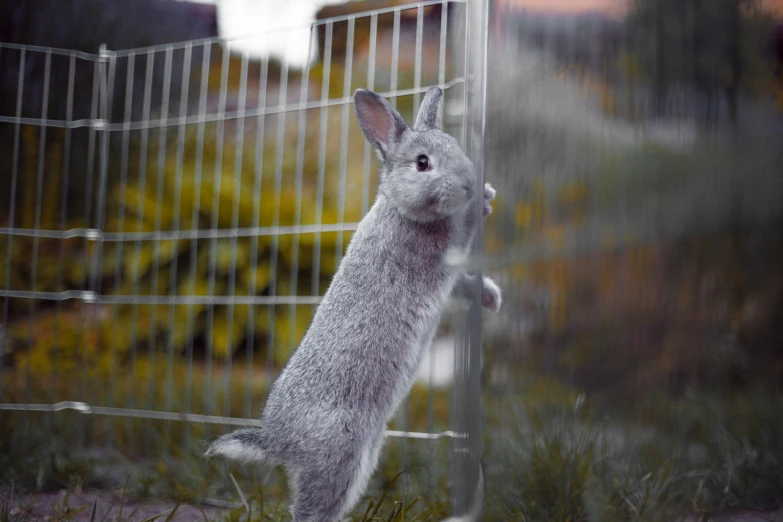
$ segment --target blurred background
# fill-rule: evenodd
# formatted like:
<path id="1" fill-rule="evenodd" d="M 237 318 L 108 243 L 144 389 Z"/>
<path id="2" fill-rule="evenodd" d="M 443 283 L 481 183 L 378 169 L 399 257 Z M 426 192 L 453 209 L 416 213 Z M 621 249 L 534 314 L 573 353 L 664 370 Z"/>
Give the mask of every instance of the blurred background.
<path id="1" fill-rule="evenodd" d="M 378 165 L 356 123 L 349 97 L 359 86 L 387 94 L 410 123 L 425 89 L 437 83 L 446 89 L 446 130 L 466 142 L 473 99 L 465 80 L 484 73 L 464 57 L 482 31 L 465 14 L 465 2 L 223 0 L 215 4 L 165 0 L 0 0 L 0 475 L 0 521 L 41 518 L 142 520 L 174 514 L 179 519 L 286 519 L 285 484 L 280 472 L 203 460 L 204 441 L 244 419 L 255 419 L 270 385 L 305 331 L 357 223 L 374 201 Z M 776 0 L 489 0 L 484 151 L 486 179 L 499 191 L 492 215 L 485 220 L 483 269 L 505 292 L 502 311 L 484 316 L 482 388 L 485 491 L 483 520 L 562 521 L 783 520 L 783 2 Z M 459 358 L 461 312 L 454 306 L 424 360 L 413 391 L 390 428 L 432 437 L 391 437 L 356 520 L 437 520 L 448 513 L 456 473 L 450 436 L 465 376 Z"/>

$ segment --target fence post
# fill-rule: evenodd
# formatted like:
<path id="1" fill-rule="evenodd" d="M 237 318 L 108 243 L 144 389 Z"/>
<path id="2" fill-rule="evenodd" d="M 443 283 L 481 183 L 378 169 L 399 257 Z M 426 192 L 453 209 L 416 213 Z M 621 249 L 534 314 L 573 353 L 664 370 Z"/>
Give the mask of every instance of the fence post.
<path id="1" fill-rule="evenodd" d="M 481 389 L 482 351 L 482 331 L 481 278 L 479 272 L 469 306 L 462 311 L 458 325 L 455 361 L 455 385 L 453 397 L 453 404 L 455 432 L 465 434 L 465 438 L 455 438 L 452 444 L 452 473 L 453 481 L 451 495 L 452 510 L 455 516 L 477 517 L 481 508 L 483 483 L 481 466 L 483 417 Z M 484 140 L 486 93 L 486 66 L 488 39 L 489 0 L 468 0 L 457 21 L 453 36 L 457 49 L 464 44 L 464 102 L 461 141 L 465 152 L 477 168 L 477 186 L 474 210 L 477 214 L 477 226 L 472 247 L 473 256 L 480 256 L 483 249 L 482 221 L 484 173 Z"/>

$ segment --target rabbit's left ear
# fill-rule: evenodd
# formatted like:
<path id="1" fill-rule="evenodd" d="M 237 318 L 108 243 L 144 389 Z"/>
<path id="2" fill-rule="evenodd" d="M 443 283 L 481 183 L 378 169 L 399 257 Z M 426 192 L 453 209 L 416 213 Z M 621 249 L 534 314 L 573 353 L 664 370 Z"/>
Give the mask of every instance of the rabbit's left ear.
<path id="1" fill-rule="evenodd" d="M 442 112 L 442 99 L 443 91 L 438 87 L 432 87 L 427 92 L 421 104 L 413 130 L 421 131 L 441 128 Z"/>

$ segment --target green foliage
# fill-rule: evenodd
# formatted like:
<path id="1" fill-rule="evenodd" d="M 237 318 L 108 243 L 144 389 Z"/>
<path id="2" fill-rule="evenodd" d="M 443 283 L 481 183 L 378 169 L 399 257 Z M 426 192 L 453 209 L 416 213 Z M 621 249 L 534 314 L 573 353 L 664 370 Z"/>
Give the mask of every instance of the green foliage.
<path id="1" fill-rule="evenodd" d="M 278 119 L 273 116 L 256 123 L 264 126 L 266 139 L 256 143 L 256 132 L 248 131 L 240 149 L 231 121 L 220 133 L 215 123 L 206 123 L 201 137 L 197 128 L 189 128 L 180 144 L 172 132 L 164 136 L 165 155 L 159 139 L 150 139 L 147 151 L 132 141 L 126 179 L 113 179 L 106 209 L 106 232 L 120 238 L 103 242 L 99 265 L 92 264 L 98 243 L 80 238 L 66 241 L 15 237 L 11 247 L 11 264 L 0 263 L 2 281 L 8 268 L 13 289 L 51 291 L 85 288 L 92 279 L 100 282 L 102 293 L 120 296 L 176 297 L 323 295 L 350 233 L 331 232 L 279 233 L 274 228 L 358 221 L 365 181 L 362 154 L 353 155 L 346 163 L 345 179 L 346 197 L 340 209 L 340 133 L 328 133 L 325 159 L 320 161 L 317 153 L 305 154 L 300 164 L 296 146 L 284 147 L 278 156 Z M 271 349 L 276 366 L 284 363 L 305 332 L 315 307 L 311 305 L 206 305 L 201 302 L 178 305 L 131 304 L 74 306 L 66 301 L 60 311 L 37 304 L 32 325 L 22 319 L 28 311 L 28 301 L 12 300 L 9 352 L 18 363 L 39 375 L 69 371 L 88 361 L 97 374 L 109 375 L 113 363 L 122 368 L 137 352 L 171 350 L 178 355 L 193 346 L 205 346 L 215 359 L 227 359 L 252 340 L 258 357 Z M 284 140 L 313 152 L 319 150 L 319 113 L 310 111 L 305 134 L 298 133 L 298 118 L 288 116 L 282 128 Z M 177 237 L 172 233 L 206 229 L 221 237 Z M 343 112 L 334 110 L 328 112 L 327 124 L 339 128 Z M 127 234 L 147 233 L 164 231 L 164 239 L 135 239 Z M 37 271 L 32 273 L 29 255 L 36 241 L 38 245 Z M 352 132 L 348 148 L 361 150 L 361 133 Z M 8 243 L 0 243 L 0 257 L 6 258 Z M 235 238 L 228 230 L 236 228 L 246 231 Z"/>
<path id="2" fill-rule="evenodd" d="M 115 293 L 123 295 L 228 295 L 247 296 L 272 295 L 308 295 L 314 282 L 318 291 L 322 291 L 336 266 L 338 244 L 338 233 L 329 233 L 276 236 L 264 230 L 268 227 L 315 223 L 332 224 L 337 223 L 336 187 L 325 188 L 323 215 L 315 216 L 317 160 L 311 156 L 305 156 L 301 193 L 297 193 L 295 149 L 282 155 L 282 172 L 276 169 L 276 149 L 270 146 L 262 147 L 262 154 L 256 157 L 253 143 L 245 144 L 244 162 L 236 164 L 236 144 L 228 141 L 221 144 L 210 128 L 200 148 L 197 135 L 188 135 L 184 145 L 184 164 L 178 164 L 174 156 L 168 158 L 160 180 L 155 172 L 148 174 L 146 180 L 140 177 L 116 188 L 112 198 L 125 209 L 124 217 L 112 216 L 109 229 L 118 232 L 207 229 L 260 228 L 260 235 L 253 237 L 151 241 L 123 245 L 122 251 L 115 250 L 114 255 L 121 256 L 122 276 Z M 208 334 L 206 316 L 213 313 L 212 336 L 205 339 L 215 357 L 229 357 L 251 329 L 262 339 L 274 330 L 276 337 L 275 362 L 281 364 L 306 330 L 312 311 L 309 306 L 290 307 L 242 306 L 210 308 L 199 304 L 158 310 L 150 330 L 140 329 L 140 335 L 169 337 L 177 353 L 185 349 L 191 324 L 195 338 Z M 121 307 L 120 322 L 137 313 L 140 321 L 155 311 L 137 307 Z M 356 214 L 357 199 L 348 199 L 346 214 Z M 117 349 L 127 352 L 129 340 L 123 339 Z M 315 132 L 304 139 L 315 141 Z M 334 162 L 329 160 L 326 168 L 334 168 Z M 274 312 L 274 320 L 269 319 L 270 311 Z"/>

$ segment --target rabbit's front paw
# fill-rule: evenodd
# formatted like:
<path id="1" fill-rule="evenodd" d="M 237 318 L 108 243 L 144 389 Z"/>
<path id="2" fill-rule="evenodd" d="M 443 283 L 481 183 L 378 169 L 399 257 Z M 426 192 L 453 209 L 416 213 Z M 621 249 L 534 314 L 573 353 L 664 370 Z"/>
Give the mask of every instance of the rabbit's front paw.
<path id="1" fill-rule="evenodd" d="M 484 192 L 483 197 L 484 201 L 483 214 L 485 217 L 491 214 L 493 210 L 491 204 L 491 202 L 495 199 L 496 191 L 491 185 L 487 183 L 484 187 Z"/>
<path id="2" fill-rule="evenodd" d="M 502 297 L 501 290 L 493 280 L 486 276 L 483 277 L 482 290 L 482 306 L 494 312 L 499 311 L 502 301 Z"/>

